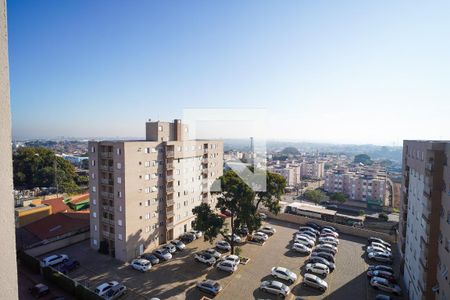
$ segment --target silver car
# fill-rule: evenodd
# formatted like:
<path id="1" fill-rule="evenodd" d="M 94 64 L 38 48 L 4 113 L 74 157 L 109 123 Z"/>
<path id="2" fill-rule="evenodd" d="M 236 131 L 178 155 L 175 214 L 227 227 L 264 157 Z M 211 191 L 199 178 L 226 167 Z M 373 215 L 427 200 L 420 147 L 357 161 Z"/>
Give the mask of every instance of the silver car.
<path id="1" fill-rule="evenodd" d="M 327 283 L 323 280 L 317 276 L 309 273 L 306 273 L 304 276 L 303 282 L 302 283 L 303 285 L 312 287 L 318 289 L 322 291 L 325 291 L 328 287 Z"/>
<path id="2" fill-rule="evenodd" d="M 290 291 L 289 287 L 278 281 L 263 281 L 262 283 L 261 281 L 260 289 L 261 291 L 279 295 L 283 297 L 286 297 L 290 292 Z"/>
<path id="3" fill-rule="evenodd" d="M 387 279 L 379 277 L 373 277 L 370 281 L 370 285 L 375 288 L 388 292 L 393 293 L 397 295 L 401 295 L 401 287 L 396 284 L 394 284 L 388 281 Z"/>
<path id="4" fill-rule="evenodd" d="M 237 269 L 237 265 L 232 262 L 233 261 L 224 260 L 222 261 L 221 261 L 217 264 L 216 268 L 219 270 L 225 271 L 231 273 L 235 272 Z"/>

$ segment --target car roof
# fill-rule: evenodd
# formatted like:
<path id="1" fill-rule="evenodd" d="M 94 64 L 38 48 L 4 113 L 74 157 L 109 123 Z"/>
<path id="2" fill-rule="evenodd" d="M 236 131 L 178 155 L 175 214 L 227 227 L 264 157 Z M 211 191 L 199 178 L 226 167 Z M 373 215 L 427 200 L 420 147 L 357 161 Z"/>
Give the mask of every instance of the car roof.
<path id="1" fill-rule="evenodd" d="M 317 280 L 318 277 L 317 276 L 310 273 L 307 273 L 303 276 L 306 278 L 310 279 Z"/>
<path id="2" fill-rule="evenodd" d="M 216 282 L 215 281 L 210 279 L 207 279 L 205 280 L 201 283 L 206 284 L 214 285 Z"/>
<path id="3" fill-rule="evenodd" d="M 324 268 L 328 268 L 325 264 L 321 263 L 314 263 L 315 266 L 318 266 Z"/>
<path id="4" fill-rule="evenodd" d="M 271 285 L 281 288 L 283 285 L 281 282 L 277 281 L 271 281 Z"/>
<path id="5" fill-rule="evenodd" d="M 275 269 L 278 271 L 286 272 L 289 270 L 287 268 L 283 267 L 276 267 Z"/>
<path id="6" fill-rule="evenodd" d="M 377 281 L 382 282 L 387 284 L 389 283 L 387 279 L 380 277 L 375 277 L 377 276 L 373 277 L 372 278 L 373 281 Z"/>

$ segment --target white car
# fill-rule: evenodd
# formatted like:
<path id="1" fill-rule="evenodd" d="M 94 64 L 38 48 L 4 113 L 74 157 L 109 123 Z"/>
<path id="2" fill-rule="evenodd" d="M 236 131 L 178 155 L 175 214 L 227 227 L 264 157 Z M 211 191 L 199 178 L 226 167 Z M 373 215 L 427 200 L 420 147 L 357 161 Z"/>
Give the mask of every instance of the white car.
<path id="1" fill-rule="evenodd" d="M 227 251 L 231 250 L 231 246 L 228 242 L 224 241 L 218 241 L 216 244 L 216 248 Z"/>
<path id="2" fill-rule="evenodd" d="M 202 237 L 203 233 L 201 231 L 191 230 L 190 233 L 195 235 L 196 238 L 198 238 Z"/>
<path id="3" fill-rule="evenodd" d="M 163 244 L 162 248 L 167 249 L 171 254 L 175 253 L 177 249 L 175 245 L 171 243 L 168 244 L 164 245 Z"/>
<path id="4" fill-rule="evenodd" d="M 228 255 L 224 257 L 223 260 L 229 261 L 237 265 L 240 263 L 240 258 L 236 255 Z"/>
<path id="5" fill-rule="evenodd" d="M 263 220 L 267 219 L 267 215 L 264 213 L 259 213 L 259 215 L 261 219 L 262 220 Z"/>
<path id="6" fill-rule="evenodd" d="M 184 243 L 182 241 L 178 240 L 172 240 L 170 243 L 175 246 L 177 250 L 181 251 L 185 249 L 186 247 Z"/>
<path id="7" fill-rule="evenodd" d="M 103 283 L 99 285 L 95 288 L 95 293 L 100 296 L 101 296 L 105 295 L 108 291 L 109 290 L 113 287 L 119 285 L 119 282 L 115 281 L 111 281 L 109 282 Z"/>
<path id="8" fill-rule="evenodd" d="M 259 231 L 260 231 L 264 233 L 270 235 L 272 235 L 277 232 L 276 231 L 273 227 L 269 226 L 264 226 L 259 229 Z"/>
<path id="9" fill-rule="evenodd" d="M 134 259 L 131 263 L 132 268 L 133 268 L 142 272 L 146 272 L 146 271 L 150 270 L 151 266 L 151 262 L 145 259 Z"/>
<path id="10" fill-rule="evenodd" d="M 337 247 L 330 244 L 324 243 L 325 244 L 320 244 L 314 247 L 316 248 L 313 249 L 318 250 L 331 251 L 335 253 L 335 255 L 338 251 L 338 249 Z"/>
<path id="11" fill-rule="evenodd" d="M 292 284 L 293 283 L 297 280 L 297 275 L 293 272 L 283 267 L 273 267 L 271 270 L 271 274 L 273 277 L 282 279 L 288 281 Z"/>
<path id="12" fill-rule="evenodd" d="M 300 243 L 294 243 L 292 247 L 292 250 L 298 252 L 306 254 L 310 254 L 312 250 L 312 249 L 305 245 Z"/>
<path id="13" fill-rule="evenodd" d="M 329 237 L 320 237 L 319 239 L 319 243 L 322 244 L 330 244 L 334 246 L 337 246 L 339 244 L 339 240 L 337 238 Z"/>
<path id="14" fill-rule="evenodd" d="M 296 237 L 294 241 L 294 243 L 298 243 L 303 244 L 309 247 L 310 248 L 314 247 L 315 243 L 308 239 L 304 237 Z"/>
<path id="15" fill-rule="evenodd" d="M 254 234 L 253 235 L 253 239 L 258 240 L 267 241 L 268 239 L 268 235 L 262 232 L 259 231 Z"/>
<path id="16" fill-rule="evenodd" d="M 384 244 L 376 242 L 373 242 L 369 245 L 372 246 L 377 247 L 385 249 L 385 251 L 390 252 L 391 252 L 391 248 L 387 246 Z"/>
<path id="17" fill-rule="evenodd" d="M 378 289 L 388 292 L 393 293 L 397 295 L 401 295 L 401 289 L 399 285 L 391 283 L 387 279 L 378 277 L 372 277 L 372 279 L 370 281 L 370 285 L 375 288 Z"/>
<path id="18" fill-rule="evenodd" d="M 199 262 L 206 264 L 210 266 L 214 265 L 216 263 L 216 259 L 210 254 L 205 252 L 201 253 L 198 253 L 194 255 L 194 259 Z"/>
<path id="19" fill-rule="evenodd" d="M 366 251 L 368 253 L 374 252 L 383 253 L 391 253 L 391 252 L 386 250 L 384 247 L 372 246 L 367 246 Z"/>
<path id="20" fill-rule="evenodd" d="M 306 265 L 306 271 L 309 272 L 316 274 L 322 275 L 326 275 L 325 276 L 330 273 L 328 266 L 324 265 L 326 264 L 318 263 L 310 263 Z"/>
<path id="21" fill-rule="evenodd" d="M 300 237 L 306 238 L 307 239 L 315 243 L 316 242 L 316 238 L 305 234 L 296 234 L 294 238 L 295 239 L 299 238 Z"/>
<path id="22" fill-rule="evenodd" d="M 317 235 L 321 234 L 320 233 L 319 231 L 311 227 L 307 226 L 300 226 L 298 230 L 298 232 L 309 231 L 315 233 Z"/>
<path id="23" fill-rule="evenodd" d="M 69 260 L 69 258 L 67 255 L 63 254 L 55 254 L 57 255 L 53 255 L 43 258 L 41 262 L 41 267 L 44 267 L 53 266 Z"/>
<path id="24" fill-rule="evenodd" d="M 223 260 L 218 263 L 216 267 L 219 271 L 220 270 L 232 273 L 236 271 L 238 266 L 231 261 L 227 260 Z"/>
<path id="25" fill-rule="evenodd" d="M 210 248 L 204 251 L 204 252 L 209 254 L 213 256 L 215 259 L 216 257 L 216 260 L 220 258 L 221 257 L 221 253 L 214 249 L 214 248 Z"/>
<path id="26" fill-rule="evenodd" d="M 172 258 L 172 254 L 168 250 L 164 248 L 161 248 L 156 250 L 152 253 L 156 256 L 161 260 L 162 260 L 166 261 L 171 259 Z"/>
<path id="27" fill-rule="evenodd" d="M 237 243 L 241 243 L 241 237 L 237 236 L 239 235 L 234 234 L 232 239 L 232 235 L 230 234 L 228 234 L 227 237 L 231 240 L 232 240 Z"/>
<path id="28" fill-rule="evenodd" d="M 321 230 L 321 234 L 327 233 L 325 234 L 330 234 L 337 238 L 339 237 L 339 234 L 336 232 L 328 228 L 324 228 Z"/>
<path id="29" fill-rule="evenodd" d="M 328 287 L 327 283 L 323 280 L 317 276 L 309 273 L 306 273 L 304 276 L 302 284 L 306 286 L 309 286 L 318 289 L 322 291 L 325 291 Z"/>
<path id="30" fill-rule="evenodd" d="M 264 292 L 267 292 L 285 297 L 290 293 L 290 291 L 289 287 L 278 281 L 262 281 L 260 285 L 260 290 Z"/>

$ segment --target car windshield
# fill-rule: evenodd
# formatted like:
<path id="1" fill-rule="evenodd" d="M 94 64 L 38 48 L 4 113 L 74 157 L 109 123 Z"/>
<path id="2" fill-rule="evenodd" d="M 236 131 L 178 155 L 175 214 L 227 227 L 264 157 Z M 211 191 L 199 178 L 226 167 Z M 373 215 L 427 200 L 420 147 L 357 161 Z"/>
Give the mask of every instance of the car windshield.
<path id="1" fill-rule="evenodd" d="M 169 253 L 170 252 L 166 249 L 162 249 L 160 250 L 161 254 L 163 254 L 164 255 Z"/>

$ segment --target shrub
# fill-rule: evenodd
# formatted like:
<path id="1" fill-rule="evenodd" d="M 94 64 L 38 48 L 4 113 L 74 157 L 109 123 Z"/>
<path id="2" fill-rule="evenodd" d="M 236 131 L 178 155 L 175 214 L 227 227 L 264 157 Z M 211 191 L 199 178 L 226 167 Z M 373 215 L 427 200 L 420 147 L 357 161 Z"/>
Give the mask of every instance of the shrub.
<path id="1" fill-rule="evenodd" d="M 388 221 L 388 219 L 389 219 L 387 214 L 385 213 L 379 213 L 378 217 L 380 221 L 381 220 L 384 221 Z"/>

